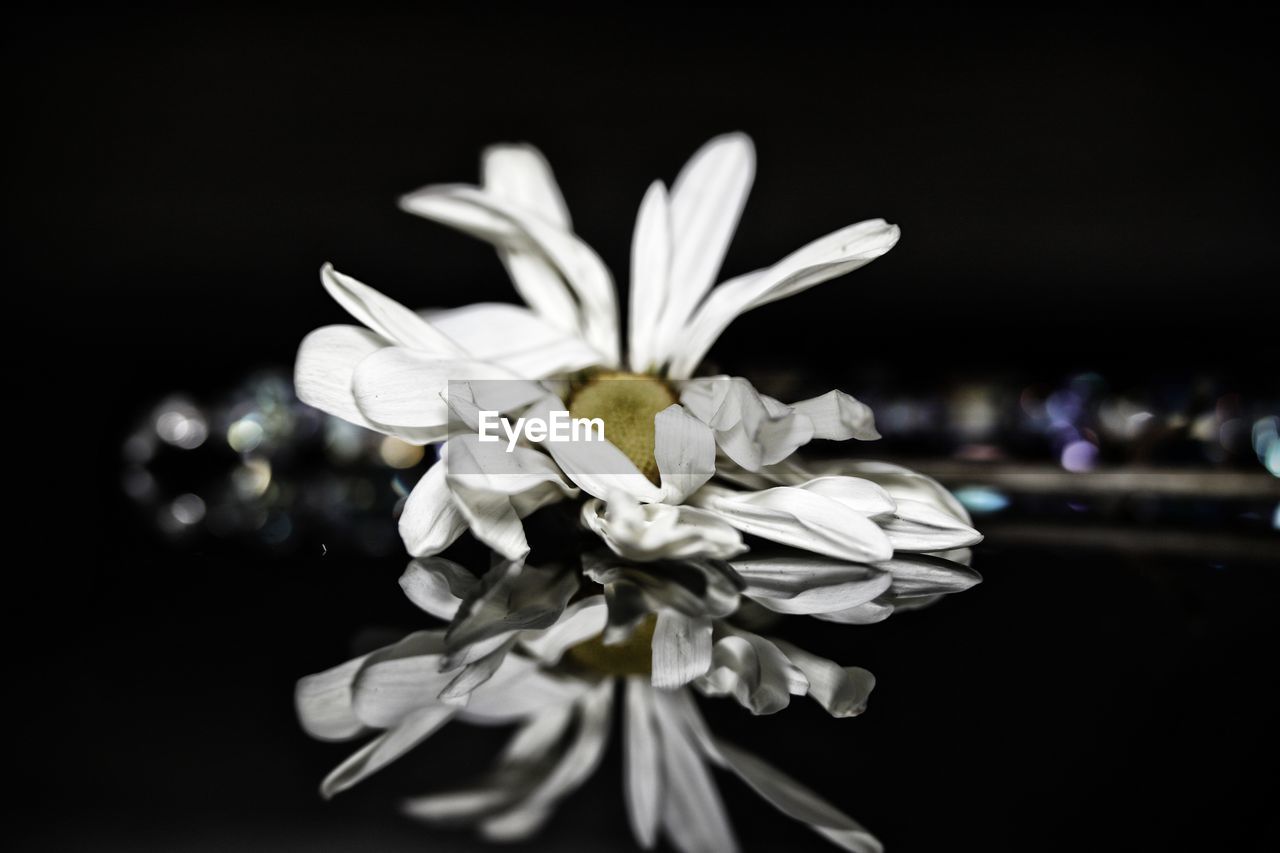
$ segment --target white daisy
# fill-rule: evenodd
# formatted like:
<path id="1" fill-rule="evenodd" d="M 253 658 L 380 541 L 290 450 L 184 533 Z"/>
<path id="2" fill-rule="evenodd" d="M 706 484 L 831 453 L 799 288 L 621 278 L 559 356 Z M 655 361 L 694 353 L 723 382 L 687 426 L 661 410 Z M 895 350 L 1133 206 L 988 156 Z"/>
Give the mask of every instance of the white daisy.
<path id="1" fill-rule="evenodd" d="M 754 714 L 775 713 L 788 705 L 791 695 L 808 695 L 837 718 L 862 713 L 876 681 L 865 669 L 838 664 L 735 624 L 740 594 L 752 585 L 717 561 L 631 563 L 606 553 L 585 559 L 585 581 L 576 569 L 500 561 L 480 578 L 442 557 L 412 562 L 400 580 L 406 595 L 424 611 L 450 623 L 446 629 L 414 632 L 400 641 L 299 681 L 295 699 L 302 725 L 315 737 L 328 740 L 370 739 L 325 778 L 320 791 L 327 797 L 353 786 L 422 742 L 451 720 L 517 726 L 495 768 L 467 786 L 408 799 L 403 808 L 411 816 L 436 823 L 476 825 L 485 836 L 509 841 L 535 833 L 560 801 L 594 772 L 607 743 L 615 689 L 624 684 L 624 788 L 631 827 L 640 846 L 651 848 L 661 833 L 682 853 L 736 850 L 733 834 L 707 763 L 730 769 L 771 804 L 850 851 L 878 851 L 880 844 L 856 822 L 755 756 L 711 736 L 685 685 L 709 696 L 730 696 Z M 847 576 L 815 597 L 844 605 L 889 595 L 905 599 L 961 590 L 977 577 L 939 562 L 932 567 L 890 565 Z M 812 604 L 769 573 L 756 571 L 757 594 L 783 612 L 806 611 Z"/>
<path id="2" fill-rule="evenodd" d="M 484 153 L 482 186 L 432 185 L 403 198 L 403 208 L 493 242 L 528 307 L 489 304 L 418 314 L 326 264 L 321 277 L 328 292 L 364 326 L 323 327 L 306 337 L 297 356 L 296 383 L 300 399 L 346 420 L 417 443 L 445 442 L 445 465 L 434 465 L 411 492 L 399 522 L 403 540 L 413 556 L 437 555 L 466 530 L 510 560 L 530 550 L 520 520 L 547 504 L 580 499 L 582 522 L 618 554 L 632 559 L 729 558 L 746 551 L 743 534 L 810 552 L 834 566 L 965 548 L 980 540 L 963 509 L 938 484 L 904 470 L 853 463 L 816 471 L 798 461 L 796 451 L 813 440 L 877 439 L 870 409 L 839 390 L 789 405 L 764 395 L 742 378 L 693 376 L 720 332 L 738 315 L 858 268 L 889 250 L 898 240 L 898 228 L 876 219 L 848 226 L 802 247 L 775 264 L 713 285 L 754 175 L 754 152 L 748 137 L 733 133 L 713 140 L 696 153 L 669 190 L 655 181 L 641 203 L 633 245 L 627 346 L 624 358 L 613 279 L 597 255 L 573 233 L 564 202 L 545 159 L 530 146 L 495 146 Z M 481 407 L 530 418 L 556 411 L 604 420 L 606 442 L 524 442 L 513 451 L 475 441 L 475 417 Z M 548 385 L 535 380 L 567 376 L 571 381 Z"/>

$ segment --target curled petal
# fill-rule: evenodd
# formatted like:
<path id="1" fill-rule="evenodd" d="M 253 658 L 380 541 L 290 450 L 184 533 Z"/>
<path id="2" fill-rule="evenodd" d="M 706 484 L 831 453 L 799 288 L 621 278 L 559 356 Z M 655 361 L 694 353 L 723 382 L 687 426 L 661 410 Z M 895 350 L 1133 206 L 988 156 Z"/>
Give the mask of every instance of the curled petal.
<path id="1" fill-rule="evenodd" d="M 641 505 L 624 493 L 615 492 L 607 504 L 597 499 L 591 499 L 584 504 L 581 513 L 583 523 L 602 538 L 613 552 L 625 558 L 640 561 L 702 557 L 725 559 L 742 553 L 746 548 L 737 529 L 708 512 L 691 507 L 656 503 Z"/>

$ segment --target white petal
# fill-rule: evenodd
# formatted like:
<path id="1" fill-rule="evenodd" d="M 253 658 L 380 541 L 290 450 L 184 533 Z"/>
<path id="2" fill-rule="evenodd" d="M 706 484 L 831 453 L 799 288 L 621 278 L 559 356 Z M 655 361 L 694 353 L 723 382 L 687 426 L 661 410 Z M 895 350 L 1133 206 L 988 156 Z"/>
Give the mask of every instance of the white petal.
<path id="1" fill-rule="evenodd" d="M 556 623 L 548 628 L 522 636 L 521 641 L 526 650 L 548 665 L 555 665 L 569 648 L 594 637 L 601 635 L 607 624 L 607 608 L 604 595 L 593 595 L 575 602 L 565 609 L 564 613 Z"/>
<path id="2" fill-rule="evenodd" d="M 656 727 L 660 734 L 661 760 L 663 771 L 662 826 L 673 846 L 682 853 L 732 853 L 738 849 L 721 798 L 692 738 L 673 713 L 667 710 L 669 695 L 655 692 Z"/>
<path id="3" fill-rule="evenodd" d="M 631 677 L 626 680 L 624 732 L 624 789 L 629 821 L 637 842 L 643 849 L 650 849 L 655 845 L 663 797 L 663 770 L 660 758 L 660 736 L 655 723 L 651 687 L 643 678 Z"/>
<path id="4" fill-rule="evenodd" d="M 875 685 L 875 677 L 868 671 L 859 667 L 842 667 L 831 661 L 820 657 L 779 639 L 773 639 L 774 643 L 804 674 L 808 682 L 808 694 L 834 717 L 847 717 L 859 715 L 865 710 L 869 696 Z"/>
<path id="5" fill-rule="evenodd" d="M 853 562 L 874 562 L 892 557 L 892 546 L 882 530 L 865 516 L 834 499 L 796 487 L 778 487 L 758 492 L 735 492 L 709 484 L 691 498 L 691 503 L 707 509 L 743 532 L 802 549 Z"/>
<path id="6" fill-rule="evenodd" d="M 579 587 L 575 573 L 563 568 L 522 565 L 519 561 L 497 564 L 482 578 L 480 594 L 463 604 L 445 636 L 448 649 L 451 653 L 484 640 L 501 637 L 514 631 L 547 628 L 556 623 L 563 613 L 568 600 Z"/>
<path id="7" fill-rule="evenodd" d="M 470 662 L 454 673 L 453 677 L 438 696 L 441 701 L 464 706 L 467 699 L 472 692 L 492 678 L 516 643 L 518 638 L 512 635 L 493 650 Z"/>
<path id="8" fill-rule="evenodd" d="M 353 389 L 357 408 L 371 421 L 398 426 L 440 429 L 442 438 L 448 423 L 448 406 L 441 394 L 447 391 L 450 380 L 514 379 L 513 374 L 500 367 L 483 362 L 443 358 L 403 347 L 385 347 L 368 356 L 357 365 L 353 377 Z"/>
<path id="9" fill-rule="evenodd" d="M 894 575 L 876 568 L 789 552 L 782 554 L 752 554 L 731 560 L 731 564 L 747 583 L 745 594 L 774 612 L 793 614 L 814 614 L 845 610 L 873 600 L 889 590 Z"/>
<path id="10" fill-rule="evenodd" d="M 486 190 L 505 200 L 528 210 L 566 229 L 571 228 L 570 214 L 549 164 L 543 154 L 534 146 L 527 144 L 502 144 L 488 147 L 482 154 L 482 184 Z"/>
<path id="11" fill-rule="evenodd" d="M 671 690 L 680 687 L 707 673 L 712 661 L 712 623 L 709 617 L 690 617 L 676 611 L 662 610 L 658 614 L 652 641 L 652 662 L 651 669 L 652 683 L 655 688 Z"/>
<path id="12" fill-rule="evenodd" d="M 608 364 L 617 365 L 619 351 L 616 298 L 611 276 L 597 254 L 572 233 L 534 213 L 486 191 L 459 185 L 439 185 L 424 188 L 402 199 L 402 206 L 407 210 L 468 231 L 503 248 L 534 249 L 546 258 L 573 292 L 579 304 L 583 336 L 588 343 L 601 352 Z"/>
<path id="13" fill-rule="evenodd" d="M 585 696 L 579 705 L 578 731 L 565 754 L 526 798 L 513 808 L 485 821 L 480 828 L 488 839 L 508 841 L 525 838 L 539 828 L 559 800 L 580 785 L 597 767 L 603 755 L 609 730 L 613 692 L 613 680 L 605 680 Z"/>
<path id="14" fill-rule="evenodd" d="M 685 382 L 681 390 L 681 402 L 689 411 L 713 429 L 716 442 L 733 461 L 744 468 L 754 471 L 785 459 L 813 437 L 813 425 L 809 418 L 758 393 L 747 380 L 737 377 L 707 377 Z"/>
<path id="15" fill-rule="evenodd" d="M 638 214 L 632 243 L 628 348 L 629 363 L 633 372 L 647 372 L 661 365 L 660 348 L 663 330 L 663 309 L 668 297 L 672 237 L 668 203 L 664 185 L 656 180 L 645 194 Z"/>
<path id="16" fill-rule="evenodd" d="M 811 614 L 816 618 L 821 620 L 843 624 L 873 624 L 886 620 L 895 610 L 894 605 L 881 599 L 862 604 L 843 610 Z"/>
<path id="17" fill-rule="evenodd" d="M 441 552 L 459 538 L 466 527 L 466 520 L 456 506 L 445 478 L 445 463 L 437 462 L 431 466 L 414 487 L 407 499 L 398 522 L 399 532 L 407 550 L 413 556 L 430 556 Z"/>
<path id="18" fill-rule="evenodd" d="M 397 643 L 369 655 L 352 682 L 353 709 L 356 716 L 366 725 L 376 728 L 389 728 L 417 709 L 438 704 L 438 694 L 454 676 L 440 671 L 444 650 L 444 639 L 442 631 L 423 631 L 410 634 Z"/>
<path id="19" fill-rule="evenodd" d="M 691 374 L 723 331 L 735 318 L 749 310 L 793 294 L 856 269 L 889 251 L 898 240 L 899 228 L 877 219 L 852 225 L 812 242 L 770 267 L 732 279 L 714 289 L 698 311 L 682 336 L 683 342 L 669 372 L 673 378 L 686 378 Z"/>
<path id="20" fill-rule="evenodd" d="M 696 682 L 697 687 L 708 696 L 731 696 L 755 715 L 774 714 L 788 706 L 790 694 L 804 694 L 809 687 L 803 673 L 769 640 L 749 632 L 733 629 L 731 633 L 717 639 L 713 645 L 711 670 Z"/>
<path id="21" fill-rule="evenodd" d="M 526 378 L 540 378 L 577 370 L 598 364 L 603 357 L 573 332 L 567 332 L 543 319 L 539 314 L 517 305 L 501 303 L 479 303 L 455 309 L 425 312 L 421 315 L 465 349 L 471 358 L 500 366 L 515 375 Z M 556 287 L 564 293 L 563 286 L 557 282 Z"/>
<path id="22" fill-rule="evenodd" d="M 589 687 L 588 683 L 578 678 L 570 678 L 553 675 L 540 668 L 535 660 L 509 654 L 492 678 L 474 690 L 461 714 L 466 720 L 486 724 L 505 724 L 535 716 L 551 713 L 578 699 Z"/>
<path id="23" fill-rule="evenodd" d="M 681 349 L 680 333 L 688 323 L 694 311 L 714 282 L 741 214 L 754 177 L 755 153 L 750 139 L 744 133 L 730 133 L 711 140 L 694 155 L 673 184 L 670 202 L 674 251 L 671 260 L 671 288 L 659 327 L 665 333 L 661 355 L 663 361 Z"/>
<path id="24" fill-rule="evenodd" d="M 317 739 L 326 740 L 345 740 L 356 736 L 364 730 L 365 726 L 355 714 L 352 705 L 352 682 L 356 674 L 364 664 L 365 656 L 361 656 L 331 669 L 302 678 L 298 681 L 295 691 L 295 708 L 301 724 L 306 732 Z"/>
<path id="25" fill-rule="evenodd" d="M 352 378 L 357 364 L 371 354 L 391 344 L 372 331 L 351 325 L 334 325 L 316 329 L 305 337 L 300 345 L 295 364 L 294 380 L 297 396 L 302 402 L 354 424 L 378 431 L 387 431 L 366 418 L 357 407 L 352 386 Z"/>
<path id="26" fill-rule="evenodd" d="M 874 416 L 869 406 L 838 390 L 833 390 L 824 395 L 792 404 L 792 408 L 810 418 L 814 425 L 814 438 L 840 441 L 849 439 L 872 440 L 881 438 L 874 425 Z"/>
<path id="27" fill-rule="evenodd" d="M 933 555 L 904 553 L 895 555 L 894 559 L 878 564 L 877 568 L 889 572 L 893 578 L 891 592 L 895 600 L 926 597 L 959 592 L 970 588 L 981 581 L 981 576 L 975 571 L 961 564 Z"/>
<path id="28" fill-rule="evenodd" d="M 709 480 L 715 474 L 715 435 L 706 425 L 679 405 L 674 404 L 655 415 L 655 458 L 660 474 L 664 503 L 679 504 Z"/>
<path id="29" fill-rule="evenodd" d="M 736 774 L 763 798 L 780 811 L 793 819 L 803 822 L 841 848 L 854 853 L 882 853 L 883 847 L 865 828 L 792 779 L 757 757 L 723 741 L 715 740 L 713 758 Z"/>
<path id="30" fill-rule="evenodd" d="M 335 794 L 352 786 L 393 761 L 434 733 L 452 717 L 455 710 L 447 706 L 437 706 L 417 709 L 406 716 L 394 727 L 375 738 L 345 760 L 324 779 L 321 785 L 321 795 L 327 799 Z"/>
<path id="31" fill-rule="evenodd" d="M 584 503 L 581 514 L 584 525 L 601 537 L 613 552 L 625 558 L 641 561 L 703 557 L 723 559 L 741 554 L 746 549 L 738 530 L 706 511 L 687 506 L 675 506 L 660 503 L 639 504 L 623 492 L 615 492 L 608 504 L 595 498 Z"/>
<path id="32" fill-rule="evenodd" d="M 896 551 L 928 552 L 972 546 L 981 541 L 982 535 L 950 514 L 928 504 L 907 500 L 898 500 L 896 516 L 880 523 Z"/>
<path id="33" fill-rule="evenodd" d="M 871 481 L 855 477 L 841 476 L 827 476 L 811 479 L 793 487 L 829 498 L 860 514 L 870 516 L 883 516 L 895 513 L 897 504 L 887 491 Z"/>
<path id="34" fill-rule="evenodd" d="M 406 596 L 417 606 L 426 612 L 446 621 L 453 618 L 464 598 L 474 593 L 480 580 L 472 573 L 454 562 L 437 557 L 412 561 L 401 576 L 399 582 Z"/>
<path id="35" fill-rule="evenodd" d="M 952 494 L 934 479 L 899 465 L 878 461 L 856 461 L 846 460 L 830 464 L 831 473 L 842 473 L 872 480 L 885 488 L 893 497 L 927 503 L 944 510 L 966 524 L 971 522 L 968 512 Z"/>
<path id="36" fill-rule="evenodd" d="M 458 345 L 408 308 L 351 277 L 336 271 L 330 263 L 321 268 L 321 282 L 335 300 L 353 316 L 367 327 L 392 343 L 444 357 L 458 357 L 466 355 Z"/>
<path id="37" fill-rule="evenodd" d="M 570 480 L 584 491 L 598 498 L 607 498 L 612 492 L 620 490 L 643 502 L 655 502 L 661 500 L 663 493 L 661 488 L 654 485 L 618 447 L 607 440 L 587 440 L 588 436 L 582 436 L 577 440 L 544 441 L 541 446 L 548 452 Z M 567 410 L 562 401 L 553 396 L 549 396 L 529 407 L 525 416 L 550 422 L 551 412 Z"/>

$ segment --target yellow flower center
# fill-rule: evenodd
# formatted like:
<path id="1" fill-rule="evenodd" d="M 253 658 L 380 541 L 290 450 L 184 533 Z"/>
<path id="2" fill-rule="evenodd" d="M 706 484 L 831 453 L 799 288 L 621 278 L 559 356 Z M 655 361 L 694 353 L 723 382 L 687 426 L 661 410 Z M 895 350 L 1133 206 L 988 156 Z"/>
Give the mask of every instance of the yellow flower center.
<path id="1" fill-rule="evenodd" d="M 605 424 L 604 434 L 606 439 L 617 447 L 656 485 L 661 483 L 654 453 L 655 443 L 654 416 L 677 401 L 674 393 L 666 383 L 653 376 L 615 372 L 601 372 L 592 376 L 571 395 L 570 414 L 572 418 L 600 418 Z"/>
<path id="2" fill-rule="evenodd" d="M 628 638 L 618 645 L 604 645 L 602 634 L 571 647 L 566 654 L 574 662 L 589 669 L 612 676 L 647 675 L 651 673 L 652 639 L 657 617 L 650 613 L 635 628 Z"/>

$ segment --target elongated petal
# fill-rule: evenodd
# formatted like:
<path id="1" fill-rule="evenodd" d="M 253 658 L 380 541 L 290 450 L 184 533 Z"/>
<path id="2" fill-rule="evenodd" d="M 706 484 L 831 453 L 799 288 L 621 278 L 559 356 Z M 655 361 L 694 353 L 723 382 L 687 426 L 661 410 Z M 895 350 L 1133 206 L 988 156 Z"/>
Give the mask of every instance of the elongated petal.
<path id="1" fill-rule="evenodd" d="M 843 460 L 829 464 L 820 472 L 846 474 L 871 480 L 882 486 L 896 499 L 914 500 L 932 505 L 945 511 L 966 524 L 972 522 L 969 513 L 951 493 L 934 479 L 902 466 L 874 460 L 862 461 Z"/>
<path id="2" fill-rule="evenodd" d="M 894 559 L 878 564 L 877 568 L 890 573 L 892 577 L 891 593 L 895 599 L 907 599 L 959 592 L 970 588 L 981 581 L 981 577 L 976 571 L 958 563 L 933 555 L 904 553 L 895 555 Z"/>
<path id="3" fill-rule="evenodd" d="M 875 427 L 873 414 L 869 406 L 838 390 L 833 390 L 824 395 L 792 404 L 794 409 L 810 418 L 814 426 L 814 438 L 842 441 L 848 439 L 873 440 L 881 437 Z"/>
<path id="4" fill-rule="evenodd" d="M 508 655 L 491 678 L 471 692 L 467 705 L 460 712 L 463 719 L 483 724 L 505 724 L 554 712 L 577 700 L 590 688 L 590 684 L 579 678 L 572 678 L 556 675 L 542 668 L 536 660 L 518 655 Z"/>
<path id="5" fill-rule="evenodd" d="M 639 676 L 626 679 L 624 734 L 624 788 L 629 821 L 638 844 L 646 850 L 655 846 L 664 793 L 664 776 L 660 753 L 660 735 L 654 720 L 654 702 L 649 684 Z"/>
<path id="6" fill-rule="evenodd" d="M 638 504 L 632 497 L 616 491 L 608 504 L 594 498 L 584 503 L 580 516 L 587 528 L 598 534 L 613 552 L 628 559 L 641 561 L 703 557 L 725 559 L 742 553 L 746 548 L 739 533 L 735 528 L 706 511 L 686 506 L 674 506 L 666 504 Z"/>
<path id="7" fill-rule="evenodd" d="M 295 690 L 295 708 L 301 724 L 310 736 L 323 740 L 346 740 L 356 736 L 366 729 L 364 724 L 356 715 L 353 708 L 352 682 L 356 674 L 364 664 L 365 656 L 361 656 L 338 666 L 300 679 Z"/>
<path id="8" fill-rule="evenodd" d="M 676 689 L 707 673 L 712 663 L 712 624 L 709 617 L 690 617 L 673 610 L 662 610 L 658 614 L 652 642 L 652 682 L 655 689 Z"/>
<path id="9" fill-rule="evenodd" d="M 451 652 L 484 640 L 497 637 L 513 631 L 546 628 L 556 623 L 563 612 L 569 599 L 579 586 L 574 573 L 563 569 L 529 566 L 516 562 L 498 564 L 483 577 L 477 594 L 465 602 L 446 634 L 446 643 Z"/>
<path id="10" fill-rule="evenodd" d="M 651 482 L 624 452 L 607 440 L 588 440 L 587 436 L 582 436 L 577 440 L 544 441 L 541 445 L 570 480 L 585 492 L 599 498 L 608 498 L 612 492 L 621 491 L 644 503 L 655 502 L 662 500 L 663 490 Z M 549 423 L 552 412 L 568 410 L 562 401 L 552 395 L 530 405 L 525 417 L 538 418 Z"/>
<path id="11" fill-rule="evenodd" d="M 769 268 L 737 277 L 715 288 L 694 316 L 683 337 L 684 342 L 672 364 L 668 375 L 677 378 L 687 378 L 727 326 L 742 313 L 793 294 L 856 269 L 889 251 L 898 240 L 899 228 L 877 219 L 849 226 L 806 245 Z"/>
<path id="12" fill-rule="evenodd" d="M 670 284 L 672 233 L 666 192 L 663 183 L 656 180 L 645 194 L 638 214 L 632 243 L 628 351 L 629 362 L 632 370 L 639 373 L 649 371 L 659 366 L 662 335 L 663 309 L 667 301 Z"/>
<path id="13" fill-rule="evenodd" d="M 422 557 L 438 554 L 459 538 L 466 528 L 466 520 L 456 505 L 445 478 L 445 465 L 440 461 L 430 467 L 411 491 L 402 510 L 398 523 L 399 534 L 410 555 Z"/>
<path id="14" fill-rule="evenodd" d="M 465 355 L 461 348 L 429 323 L 409 309 L 359 281 L 335 270 L 330 263 L 321 268 L 321 282 L 331 296 L 354 317 L 371 330 L 392 343 L 439 356 L 457 358 Z"/>
<path id="15" fill-rule="evenodd" d="M 714 434 L 708 426 L 679 405 L 674 404 L 655 415 L 655 458 L 660 475 L 663 491 L 662 502 L 670 504 L 679 504 L 709 480 L 715 473 L 716 442 Z"/>
<path id="16" fill-rule="evenodd" d="M 507 638 L 502 644 L 475 660 L 468 663 L 453 674 L 454 676 L 439 694 L 440 701 L 458 704 L 465 704 L 467 697 L 476 689 L 491 679 L 516 643 L 519 637 L 513 635 Z"/>
<path id="17" fill-rule="evenodd" d="M 894 605 L 883 596 L 879 599 L 854 606 L 846 609 L 812 614 L 816 619 L 843 624 L 873 624 L 886 620 L 895 610 Z"/>
<path id="18" fill-rule="evenodd" d="M 808 694 L 833 716 L 838 717 L 856 716 L 863 712 L 875 683 L 875 677 L 868 671 L 859 667 L 843 667 L 831 661 L 813 654 L 782 640 L 774 639 L 773 643 L 804 675 L 808 682 Z"/>
<path id="19" fill-rule="evenodd" d="M 440 331 L 456 341 L 473 359 L 494 364 L 520 377 L 534 379 L 571 372 L 598 364 L 602 357 L 573 331 L 566 331 L 543 318 L 540 314 L 517 305 L 501 303 L 477 303 L 454 309 L 425 312 L 420 314 Z M 563 285 L 557 280 L 555 287 L 564 292 Z"/>
<path id="20" fill-rule="evenodd" d="M 874 562 L 891 558 L 893 550 L 885 533 L 865 516 L 834 499 L 795 487 L 778 487 L 758 492 L 736 492 L 708 485 L 694 495 L 690 502 L 712 512 L 743 532 L 802 549 L 853 562 Z"/>
<path id="21" fill-rule="evenodd" d="M 898 500 L 895 517 L 879 522 L 896 551 L 925 552 L 968 547 L 976 544 L 982 540 L 982 535 L 968 525 L 958 520 L 952 515 L 928 504 L 906 500 Z"/>
<path id="22" fill-rule="evenodd" d="M 812 829 L 843 849 L 855 853 L 882 853 L 883 847 L 865 828 L 792 779 L 757 757 L 717 738 L 713 744 L 714 754 L 713 759 L 736 774 L 759 795 L 784 814 L 809 825 Z"/>
<path id="23" fill-rule="evenodd" d="M 476 188 L 457 185 L 441 185 L 422 189 L 402 199 L 402 206 L 409 211 L 456 227 L 508 249 L 535 249 L 554 267 L 578 300 L 583 337 L 613 365 L 618 363 L 618 335 L 616 298 L 611 276 L 597 254 L 570 231 L 492 193 Z"/>
<path id="24" fill-rule="evenodd" d="M 368 356 L 358 364 L 353 375 L 352 385 L 356 404 L 362 414 L 371 421 L 398 426 L 444 428 L 448 422 L 448 407 L 442 395 L 447 389 L 450 380 L 514 379 L 511 373 L 502 368 L 483 362 L 445 358 L 401 347 L 385 347 Z"/>
<path id="25" fill-rule="evenodd" d="M 339 792 L 351 787 L 412 749 L 444 725 L 453 715 L 454 709 L 447 706 L 437 706 L 420 708 L 408 714 L 395 726 L 372 740 L 345 760 L 323 780 L 320 791 L 322 796 L 327 799 Z"/>
<path id="26" fill-rule="evenodd" d="M 452 678 L 452 674 L 439 671 L 445 650 L 443 631 L 421 631 L 409 635 L 397 643 L 369 655 L 352 681 L 353 711 L 364 724 L 376 728 L 390 728 L 414 710 L 438 704 L 438 695 Z"/>
<path id="27" fill-rule="evenodd" d="M 333 325 L 317 329 L 306 336 L 300 345 L 295 364 L 294 379 L 296 393 L 301 401 L 322 411 L 363 427 L 379 431 L 386 431 L 365 417 L 356 404 L 352 380 L 357 365 L 365 358 L 391 343 L 370 330 L 350 325 Z"/>
<path id="28" fill-rule="evenodd" d="M 496 816 L 485 820 L 480 829 L 485 837 L 495 840 L 511 841 L 527 837 L 540 827 L 560 799 L 583 783 L 597 767 L 602 757 L 609 732 L 614 681 L 605 680 L 585 695 L 579 705 L 578 727 L 573 740 L 561 759 L 519 804 Z"/>
<path id="29" fill-rule="evenodd" d="M 681 391 L 681 404 L 713 430 L 716 444 L 737 464 L 751 472 L 784 460 L 813 437 L 813 424 L 809 418 L 758 393 L 747 380 L 737 377 L 710 377 L 691 380 L 683 384 Z"/>
<path id="30" fill-rule="evenodd" d="M 546 157 L 536 147 L 526 144 L 502 144 L 490 146 L 482 154 L 482 186 L 488 191 L 549 221 L 566 229 L 571 228 L 570 214 Z"/>
<path id="31" fill-rule="evenodd" d="M 604 595 L 593 595 L 575 602 L 565 609 L 564 613 L 555 624 L 541 631 L 531 632 L 520 639 L 525 649 L 548 665 L 555 665 L 567 650 L 573 646 L 599 635 L 605 630 L 607 623 L 607 608 Z"/>
<path id="32" fill-rule="evenodd" d="M 662 828 L 674 847 L 682 853 L 734 853 L 738 848 L 720 796 L 692 736 L 674 713 L 668 710 L 670 695 L 655 692 L 655 723 L 660 735 L 664 795 L 661 802 L 661 820 Z"/>
<path id="33" fill-rule="evenodd" d="M 464 598 L 474 593 L 480 581 L 473 573 L 453 562 L 439 557 L 413 560 L 398 580 L 406 596 L 417 606 L 426 612 L 446 621 L 453 618 Z"/>
<path id="34" fill-rule="evenodd" d="M 750 139 L 743 133 L 730 133 L 713 139 L 697 151 L 673 183 L 670 202 L 670 216 L 674 247 L 671 260 L 671 291 L 661 317 L 661 328 L 665 334 L 660 355 L 664 360 L 680 350 L 680 333 L 714 282 L 741 214 L 754 177 L 755 153 Z"/>
<path id="35" fill-rule="evenodd" d="M 798 552 L 766 553 L 758 555 L 752 553 L 729 561 L 747 583 L 745 594 L 774 612 L 794 614 L 811 614 L 841 611 L 869 602 L 889 590 L 894 577 L 890 572 L 864 565 L 835 561 Z"/>

